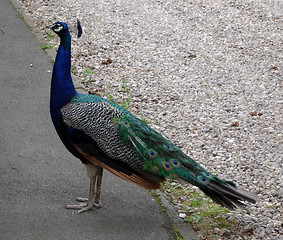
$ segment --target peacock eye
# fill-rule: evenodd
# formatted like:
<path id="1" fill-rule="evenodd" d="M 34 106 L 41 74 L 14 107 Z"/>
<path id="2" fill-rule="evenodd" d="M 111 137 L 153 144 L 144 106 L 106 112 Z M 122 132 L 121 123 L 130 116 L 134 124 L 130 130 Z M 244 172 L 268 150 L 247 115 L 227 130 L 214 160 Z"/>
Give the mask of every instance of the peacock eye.
<path id="1" fill-rule="evenodd" d="M 56 25 L 56 27 L 54 29 L 55 32 L 60 32 L 63 28 L 63 26 L 61 25 Z"/>
<path id="2" fill-rule="evenodd" d="M 174 150 L 174 148 L 172 144 L 164 144 L 164 148 L 168 150 Z"/>
<path id="3" fill-rule="evenodd" d="M 159 170 L 160 169 L 156 166 L 155 166 L 152 168 L 152 172 L 157 173 Z"/>
<path id="4" fill-rule="evenodd" d="M 199 176 L 198 179 L 198 181 L 206 184 L 208 181 L 205 177 L 201 176 Z"/>
<path id="5" fill-rule="evenodd" d="M 171 171 L 172 170 L 172 166 L 170 165 L 171 164 L 164 161 L 163 164 L 162 164 L 166 171 Z"/>
<path id="6" fill-rule="evenodd" d="M 172 166 L 176 168 L 180 167 L 181 163 L 180 165 L 180 162 L 174 159 L 175 160 L 171 160 L 171 162 Z"/>
<path id="7" fill-rule="evenodd" d="M 149 157 L 153 159 L 154 157 L 155 159 L 157 155 L 156 151 L 155 151 L 151 149 L 150 151 L 149 149 L 147 153 Z"/>
<path id="8" fill-rule="evenodd" d="M 128 128 L 130 127 L 130 124 L 127 122 L 126 123 L 125 121 L 124 126 Z"/>

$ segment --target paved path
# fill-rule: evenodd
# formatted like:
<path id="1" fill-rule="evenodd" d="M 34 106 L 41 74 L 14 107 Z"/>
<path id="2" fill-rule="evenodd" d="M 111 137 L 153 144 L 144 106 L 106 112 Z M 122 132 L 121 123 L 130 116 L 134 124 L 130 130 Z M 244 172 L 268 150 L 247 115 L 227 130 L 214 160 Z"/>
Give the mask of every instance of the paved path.
<path id="1" fill-rule="evenodd" d="M 88 193 L 88 181 L 84 167 L 79 161 L 69 154 L 60 141 L 51 123 L 49 112 L 49 89 L 52 66 L 48 56 L 40 49 L 40 45 L 8 0 L 0 0 L 0 9 L 0 112 L 1 130 L 0 139 L 1 143 L 0 148 L 0 199 L 0 233 L 1 239 L 77 239 L 119 239 L 155 239 L 171 239 L 165 226 L 168 222 L 160 211 L 158 205 L 147 191 L 115 177 L 107 173 L 104 174 L 102 190 L 102 202 L 105 207 L 80 214 L 73 210 L 66 210 L 64 206 L 75 202 L 75 197 L 79 196 L 86 197 Z"/>

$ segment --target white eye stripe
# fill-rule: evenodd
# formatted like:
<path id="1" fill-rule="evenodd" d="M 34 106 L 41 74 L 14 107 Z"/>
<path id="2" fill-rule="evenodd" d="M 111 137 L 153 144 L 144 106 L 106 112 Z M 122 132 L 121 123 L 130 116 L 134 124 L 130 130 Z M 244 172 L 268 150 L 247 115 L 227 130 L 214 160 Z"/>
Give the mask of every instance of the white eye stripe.
<path id="1" fill-rule="evenodd" d="M 62 30 L 63 28 L 63 26 L 59 26 L 59 27 L 54 29 L 55 32 L 58 32 Z"/>

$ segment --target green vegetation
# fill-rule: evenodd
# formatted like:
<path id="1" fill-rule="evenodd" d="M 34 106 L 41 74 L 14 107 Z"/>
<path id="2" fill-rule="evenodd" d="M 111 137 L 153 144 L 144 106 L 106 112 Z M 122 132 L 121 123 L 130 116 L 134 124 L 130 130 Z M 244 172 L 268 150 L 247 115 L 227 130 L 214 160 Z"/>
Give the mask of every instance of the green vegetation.
<path id="1" fill-rule="evenodd" d="M 110 93 L 106 93 L 106 98 L 110 101 L 116 104 L 117 102 L 117 101 L 113 95 L 113 86 L 110 86 Z"/>
<path id="2" fill-rule="evenodd" d="M 168 211 L 166 207 L 162 204 L 160 196 L 154 192 L 150 191 L 149 192 L 157 203 L 159 204 L 160 208 L 160 209 L 163 213 L 164 215 L 168 216 Z M 172 225 L 170 222 L 170 226 L 169 230 L 175 240 L 185 240 L 182 236 L 178 229 L 173 226 Z"/>
<path id="3" fill-rule="evenodd" d="M 186 214 L 184 221 L 190 224 L 196 231 L 200 230 L 210 236 L 209 239 L 219 239 L 219 235 L 217 236 L 212 236 L 211 233 L 216 228 L 225 230 L 229 230 L 238 224 L 236 222 L 228 218 L 229 210 L 220 206 L 220 205 L 213 203 L 211 199 L 205 196 L 201 191 L 197 189 L 193 189 L 188 186 L 183 186 L 177 183 L 172 180 L 167 180 L 163 185 L 162 190 L 169 198 L 169 202 L 173 204 L 177 202 L 181 205 L 181 211 Z"/>
<path id="4" fill-rule="evenodd" d="M 94 73 L 90 68 L 86 68 L 82 73 L 84 75 L 84 79 L 82 81 L 83 85 L 84 84 L 90 81 L 91 80 L 91 76 L 89 76 L 94 74 Z"/>
<path id="5" fill-rule="evenodd" d="M 51 30 L 49 31 L 45 31 L 45 32 L 47 36 L 47 41 L 51 41 L 49 40 L 54 36 Z"/>
<path id="6" fill-rule="evenodd" d="M 45 31 L 46 36 L 47 34 L 47 41 L 51 41 L 49 40 L 58 38 L 60 37 L 56 34 L 54 34 L 54 33 L 50 28 L 46 28 Z M 45 24 L 43 22 L 39 25 L 43 26 Z"/>
<path id="7" fill-rule="evenodd" d="M 122 86 L 122 102 L 120 104 L 124 109 L 128 110 L 129 105 L 131 100 L 130 99 L 130 88 L 127 86 L 126 81 L 125 79 L 121 79 L 122 84 L 121 88 Z"/>
<path id="8" fill-rule="evenodd" d="M 146 120 L 146 119 L 143 115 L 140 119 L 141 121 L 147 124 L 151 123 L 150 122 Z"/>
<path id="9" fill-rule="evenodd" d="M 105 94 L 107 99 L 112 102 L 116 104 L 118 104 L 124 108 L 124 109 L 129 110 L 129 106 L 131 101 L 130 94 L 130 88 L 131 87 L 127 86 L 127 83 L 125 79 L 121 79 L 121 85 L 122 97 L 120 101 L 116 98 L 113 96 L 116 95 L 112 92 L 114 92 L 114 87 L 112 86 L 110 86 L 110 93 L 107 93 Z M 140 119 L 142 121 L 147 124 L 149 124 L 149 123 L 143 115 Z"/>
<path id="10" fill-rule="evenodd" d="M 185 240 L 180 233 L 178 229 L 174 228 L 173 227 L 173 231 L 177 240 Z"/>
<path id="11" fill-rule="evenodd" d="M 106 93 L 106 98 L 110 101 L 116 104 L 118 104 L 122 107 L 127 110 L 129 110 L 129 105 L 131 101 L 130 96 L 130 87 L 127 86 L 126 81 L 125 79 L 121 79 L 121 88 L 120 92 L 122 92 L 122 95 L 121 100 L 118 99 L 113 96 L 117 94 L 114 94 L 113 91 L 114 87 L 112 86 L 110 86 L 110 93 Z"/>
<path id="12" fill-rule="evenodd" d="M 148 192 L 152 195 L 152 196 L 154 199 L 160 206 L 161 211 L 166 215 L 168 215 L 167 208 L 162 205 L 161 200 L 159 195 L 151 191 Z"/>
<path id="13" fill-rule="evenodd" d="M 271 206 L 267 206 L 267 208 L 271 208 L 272 209 L 276 208 L 276 205 L 269 205 Z"/>
<path id="14" fill-rule="evenodd" d="M 88 68 L 84 70 L 83 73 L 86 77 L 87 76 L 91 74 L 95 74 L 94 73 L 90 68 Z"/>
<path id="15" fill-rule="evenodd" d="M 53 47 L 53 45 L 52 45 L 43 44 L 39 47 L 44 50 L 48 49 L 52 49 Z"/>

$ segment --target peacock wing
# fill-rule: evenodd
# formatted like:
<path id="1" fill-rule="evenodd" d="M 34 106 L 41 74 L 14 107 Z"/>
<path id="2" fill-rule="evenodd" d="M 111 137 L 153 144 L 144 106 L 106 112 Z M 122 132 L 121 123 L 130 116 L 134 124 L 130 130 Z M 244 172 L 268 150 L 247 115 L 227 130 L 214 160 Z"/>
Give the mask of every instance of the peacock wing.
<path id="1" fill-rule="evenodd" d="M 102 151 L 106 154 L 109 159 L 127 164 L 131 168 L 137 173 L 154 182 L 160 182 L 162 179 L 157 175 L 143 170 L 143 161 L 139 157 L 134 147 L 131 143 L 129 144 L 122 140 L 117 122 L 118 119 L 123 119 L 127 111 L 120 107 L 100 97 L 92 95 L 80 95 L 76 97 L 68 104 L 61 109 L 63 120 L 69 127 L 82 131 L 92 139 Z"/>

